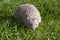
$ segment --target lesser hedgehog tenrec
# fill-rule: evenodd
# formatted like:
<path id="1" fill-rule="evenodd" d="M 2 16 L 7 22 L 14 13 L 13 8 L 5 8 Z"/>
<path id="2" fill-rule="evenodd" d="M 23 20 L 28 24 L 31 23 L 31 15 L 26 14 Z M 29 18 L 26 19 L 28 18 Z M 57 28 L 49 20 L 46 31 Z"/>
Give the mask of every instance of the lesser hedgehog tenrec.
<path id="1" fill-rule="evenodd" d="M 40 22 L 41 24 L 41 19 L 40 12 L 38 10 L 34 5 L 30 4 L 22 4 L 24 5 L 19 5 L 21 6 L 17 7 L 14 17 L 19 20 L 22 20 L 24 24 L 28 27 L 33 28 L 31 29 L 36 29 L 36 26 L 37 28 Z"/>

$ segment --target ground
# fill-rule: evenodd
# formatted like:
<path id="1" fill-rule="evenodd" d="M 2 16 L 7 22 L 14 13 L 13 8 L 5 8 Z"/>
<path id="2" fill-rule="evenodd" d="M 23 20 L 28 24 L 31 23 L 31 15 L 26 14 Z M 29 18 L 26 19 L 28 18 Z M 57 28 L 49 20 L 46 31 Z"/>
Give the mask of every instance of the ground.
<path id="1" fill-rule="evenodd" d="M 0 0 L 0 40 L 60 40 L 60 0 Z M 35 5 L 40 12 L 42 19 L 42 21 L 36 29 L 35 31 L 30 29 L 31 28 L 27 28 L 27 27 L 23 25 L 23 23 L 18 22 L 14 17 L 15 10 L 18 6 L 22 4 L 26 4 L 27 3 Z"/>

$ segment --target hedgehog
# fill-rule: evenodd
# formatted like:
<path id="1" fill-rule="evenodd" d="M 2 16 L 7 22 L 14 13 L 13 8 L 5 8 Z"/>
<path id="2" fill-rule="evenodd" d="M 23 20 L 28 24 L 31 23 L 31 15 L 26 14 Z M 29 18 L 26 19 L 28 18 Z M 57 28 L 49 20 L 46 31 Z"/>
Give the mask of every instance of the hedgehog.
<path id="1" fill-rule="evenodd" d="M 16 11 L 14 17 L 19 20 L 23 20 L 22 21 L 24 24 L 25 25 L 28 27 L 30 27 L 30 28 L 35 30 L 38 26 L 39 24 L 40 22 L 41 24 L 41 16 L 39 10 L 32 4 L 23 4 L 19 6 L 16 8 Z"/>

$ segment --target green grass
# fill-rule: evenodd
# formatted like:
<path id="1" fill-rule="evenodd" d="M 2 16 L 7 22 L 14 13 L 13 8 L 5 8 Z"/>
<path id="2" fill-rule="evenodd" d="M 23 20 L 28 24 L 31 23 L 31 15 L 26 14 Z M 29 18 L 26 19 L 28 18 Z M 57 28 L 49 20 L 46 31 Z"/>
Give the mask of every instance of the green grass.
<path id="1" fill-rule="evenodd" d="M 0 0 L 0 40 L 60 40 L 60 0 Z M 20 5 L 23 4 L 25 4 L 28 3 L 32 4 L 36 6 L 40 12 L 41 13 L 42 21 L 39 25 L 39 27 L 34 31 L 28 28 L 21 23 L 20 23 L 15 19 L 14 18 L 15 9 Z"/>

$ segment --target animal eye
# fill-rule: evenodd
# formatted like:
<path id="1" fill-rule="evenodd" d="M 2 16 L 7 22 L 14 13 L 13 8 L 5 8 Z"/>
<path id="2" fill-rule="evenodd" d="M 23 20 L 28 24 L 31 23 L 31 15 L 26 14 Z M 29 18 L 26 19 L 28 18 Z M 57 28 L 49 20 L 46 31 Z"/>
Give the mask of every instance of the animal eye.
<path id="1" fill-rule="evenodd" d="M 34 21 L 36 19 L 34 18 L 31 20 Z"/>
<path id="2" fill-rule="evenodd" d="M 27 13 L 23 10 L 22 11 L 23 13 Z"/>
<path id="3" fill-rule="evenodd" d="M 29 22 L 30 26 L 32 26 L 31 22 L 30 24 Z"/>
<path id="4" fill-rule="evenodd" d="M 37 25 L 36 23 L 35 25 Z"/>

